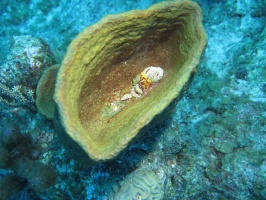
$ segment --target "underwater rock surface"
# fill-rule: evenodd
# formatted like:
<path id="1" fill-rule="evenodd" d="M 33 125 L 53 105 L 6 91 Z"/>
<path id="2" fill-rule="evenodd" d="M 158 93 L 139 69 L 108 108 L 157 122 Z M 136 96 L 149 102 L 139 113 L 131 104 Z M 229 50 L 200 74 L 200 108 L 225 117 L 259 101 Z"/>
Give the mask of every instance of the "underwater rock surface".
<path id="1" fill-rule="evenodd" d="M 35 92 L 38 80 L 39 80 L 44 70 L 56 63 L 52 53 L 48 45 L 41 39 L 28 35 L 26 36 L 14 36 L 10 38 L 10 51 L 1 65 L 0 78 L 0 104 L 6 107 L 27 107 L 33 110 L 35 110 L 33 105 L 35 100 Z"/>
<path id="2" fill-rule="evenodd" d="M 59 198 L 68 199 L 106 199 L 117 194 L 123 182 L 128 175 L 139 169 L 147 168 L 151 170 L 160 181 L 164 194 L 164 199 L 205 199 L 209 200 L 228 199 L 247 200 L 266 199 L 266 163 L 265 159 L 266 139 L 266 108 L 266 58 L 265 1 L 261 0 L 254 1 L 240 0 L 198 0 L 203 9 L 203 21 L 208 37 L 208 42 L 203 61 L 190 87 L 163 125 L 149 129 L 144 137 L 134 143 L 115 160 L 84 169 L 80 168 L 78 163 L 70 158 L 58 139 L 51 122 L 28 107 L 36 106 L 31 101 L 30 106 L 18 105 L 14 107 L 1 102 L 0 117 L 1 115 L 0 128 L 2 132 L 5 123 L 12 122 L 18 124 L 22 133 L 27 133 L 34 137 L 40 146 L 48 147 L 49 151 L 40 155 L 39 162 L 50 163 L 56 168 L 58 175 L 58 183 L 45 193 L 36 192 L 28 185 L 22 189 L 13 183 L 13 193 L 16 199 L 55 199 Z M 74 0 L 62 1 L 30 0 L 25 2 L 11 1 L 0 1 L 1 23 L 0 42 L 2 47 L 0 51 L 1 63 L 0 74 L 3 69 L 8 70 L 8 66 L 2 64 L 10 52 L 8 37 L 14 35 L 37 35 L 46 41 L 52 48 L 54 54 L 65 52 L 66 47 L 75 36 L 84 28 L 94 23 L 107 14 L 117 13 L 134 9 L 144 8 L 159 1 L 80 1 Z M 16 85 L 12 82 L 19 81 L 21 76 L 17 74 L 11 78 L 0 76 L 7 80 L 6 84 L 9 89 Z M 1 181 L 5 179 L 18 183 L 16 178 L 8 176 L 9 171 L 0 169 Z M 15 194 L 17 190 L 21 190 L 20 194 Z"/>

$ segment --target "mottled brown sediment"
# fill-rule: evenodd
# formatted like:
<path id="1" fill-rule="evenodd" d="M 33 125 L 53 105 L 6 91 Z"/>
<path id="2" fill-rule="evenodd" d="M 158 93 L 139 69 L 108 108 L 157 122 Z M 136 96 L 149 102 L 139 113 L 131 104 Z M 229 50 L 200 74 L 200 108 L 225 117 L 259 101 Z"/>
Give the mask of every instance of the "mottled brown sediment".
<path id="1" fill-rule="evenodd" d="M 108 160 L 113 158 L 127 146 L 140 132 L 146 126 L 171 103 L 176 99 L 195 71 L 207 42 L 206 34 L 202 25 L 202 16 L 200 8 L 197 4 L 187 0 L 181 0 L 158 3 L 145 10 L 132 11 L 116 15 L 110 15 L 104 18 L 96 24 L 87 28 L 76 37 L 70 45 L 58 74 L 55 93 L 55 98 L 58 108 L 58 122 L 64 130 L 61 135 L 66 144 L 75 152 L 78 148 L 86 153 L 91 161 L 98 162 Z M 109 102 L 114 101 L 118 93 L 125 94 L 130 89 L 132 79 L 148 66 L 161 66 L 164 71 L 163 79 L 143 97 L 137 100 L 130 100 L 124 109 L 113 117 L 107 120 L 102 120 L 100 114 L 103 107 Z"/>

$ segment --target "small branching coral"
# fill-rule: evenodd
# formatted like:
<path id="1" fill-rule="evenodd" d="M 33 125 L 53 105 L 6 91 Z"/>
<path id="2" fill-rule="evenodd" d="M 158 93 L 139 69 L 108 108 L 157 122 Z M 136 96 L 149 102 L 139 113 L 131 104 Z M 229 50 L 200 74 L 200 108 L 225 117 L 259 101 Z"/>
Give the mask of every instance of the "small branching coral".
<path id="1" fill-rule="evenodd" d="M 35 101 L 34 96 L 34 91 L 29 89 L 29 90 L 22 91 L 25 90 L 20 86 L 15 86 L 11 89 L 7 87 L 3 84 L 0 81 L 0 95 L 1 93 L 0 100 L 0 106 L 2 103 L 2 106 L 21 107 L 27 107 L 35 110 L 35 104 L 34 106 Z"/>

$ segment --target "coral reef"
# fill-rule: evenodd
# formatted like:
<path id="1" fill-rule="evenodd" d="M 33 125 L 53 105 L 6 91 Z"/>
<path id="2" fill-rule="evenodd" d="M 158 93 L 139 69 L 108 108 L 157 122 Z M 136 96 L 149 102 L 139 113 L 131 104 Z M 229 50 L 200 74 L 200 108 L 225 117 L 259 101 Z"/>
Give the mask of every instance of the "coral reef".
<path id="1" fill-rule="evenodd" d="M 34 110 L 34 101 L 35 103 L 34 95 L 34 91 L 30 89 L 26 91 L 25 90 L 25 89 L 20 86 L 15 86 L 10 89 L 4 85 L 5 84 L 0 83 L 0 94 L 1 92 L 0 101 L 0 105 L 3 107 L 9 106 L 10 107 L 27 107 L 33 110 Z"/>
<path id="2" fill-rule="evenodd" d="M 45 69 L 51 66 L 57 62 L 53 59 L 53 55 L 48 46 L 43 40 L 27 35 L 29 36 L 13 36 L 10 42 L 10 53 L 6 57 L 6 59 L 1 67 L 0 78 L 1 76 L 0 82 L 7 87 L 13 87 L 14 85 L 18 85 L 21 87 L 25 87 L 28 89 L 35 89 L 38 81 L 41 75 Z"/>
<path id="3" fill-rule="evenodd" d="M 19 107 L 25 107 L 35 111 L 35 92 L 38 80 L 45 69 L 51 66 L 56 63 L 52 53 L 50 50 L 48 45 L 40 39 L 30 36 L 13 36 L 10 42 L 10 53 L 6 57 L 5 61 L 0 67 L 1 68 L 0 75 L 0 106 L 6 109 L 8 107 L 14 108 Z"/>
<path id="4" fill-rule="evenodd" d="M 12 195 L 11 199 L 34 199 L 51 200 L 60 199 L 111 200 L 122 188 L 123 182 L 127 182 L 129 177 L 141 169 L 148 168 L 161 184 L 165 200 L 186 199 L 201 199 L 212 200 L 225 199 L 248 200 L 266 199 L 266 164 L 265 160 L 266 138 L 265 112 L 266 102 L 266 61 L 265 56 L 266 34 L 265 23 L 266 13 L 264 0 L 251 1 L 243 0 L 196 0 L 203 8 L 203 23 L 208 36 L 208 43 L 203 60 L 190 87 L 176 106 L 161 125 L 149 129 L 144 136 L 131 145 L 114 160 L 91 167 L 81 167 L 79 163 L 72 159 L 61 144 L 51 121 L 36 112 L 34 102 L 22 103 L 23 98 L 30 100 L 27 91 L 32 90 L 35 94 L 36 82 L 32 85 L 28 81 L 37 79 L 28 77 L 25 68 L 24 74 L 27 80 L 18 73 L 12 74 L 17 68 L 12 65 L 7 77 L 0 76 L 1 82 L 0 97 L 5 100 L 0 106 L 0 131 L 1 135 L 0 156 L 0 198 L 8 199 Z M 1 44 L 0 55 L 1 64 L 0 74 L 10 68 L 4 63 L 11 61 L 7 57 L 11 53 L 9 36 L 33 35 L 41 38 L 52 47 L 52 53 L 59 64 L 70 41 L 84 28 L 94 23 L 107 14 L 116 13 L 134 9 L 142 9 L 160 0 L 117 1 L 73 0 L 52 1 L 40 0 L 14 1 L 1 0 L 0 5 L 1 24 L 0 39 Z M 29 167 L 22 163 L 23 169 L 14 169 L 20 158 L 35 166 L 43 166 L 52 165 L 57 174 L 57 183 L 44 192 L 39 188 L 33 189 L 40 180 L 46 188 L 46 183 L 41 172 L 36 172 L 36 180 L 28 173 L 21 172 Z M 27 148 L 18 146 L 16 141 L 22 135 L 27 137 L 22 140 L 29 141 Z M 18 148 L 6 147 L 7 141 L 25 150 L 25 155 Z M 16 171 L 25 175 L 25 178 L 18 178 Z M 17 155 L 16 159 L 10 158 L 10 150 L 14 151 L 13 156 Z M 26 84 L 13 91 L 21 82 Z M 5 128 L 5 137 L 1 136 Z M 33 182 L 28 184 L 27 178 Z"/>
<path id="5" fill-rule="evenodd" d="M 44 150 L 30 135 L 21 133 L 18 126 L 12 123 L 9 123 L 4 127 L 0 133 L 0 147 L 1 151 L 0 156 L 0 164 L 1 168 L 9 169 L 13 172 L 5 175 L 1 178 L 1 187 L 0 196 L 5 198 L 3 199 L 7 199 L 18 192 L 22 189 L 27 185 L 29 185 L 29 187 L 37 192 L 46 192 L 48 188 L 55 184 L 57 175 L 53 168 L 50 165 L 41 163 L 39 159 Z"/>

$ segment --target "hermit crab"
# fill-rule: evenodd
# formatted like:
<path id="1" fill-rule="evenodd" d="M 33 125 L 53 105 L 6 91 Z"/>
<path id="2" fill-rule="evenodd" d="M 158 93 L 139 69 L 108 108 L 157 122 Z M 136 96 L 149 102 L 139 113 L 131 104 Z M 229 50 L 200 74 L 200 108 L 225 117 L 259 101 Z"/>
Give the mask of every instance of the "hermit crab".
<path id="1" fill-rule="evenodd" d="M 163 70 L 161 67 L 157 67 L 151 66 L 146 68 L 145 69 L 145 70 L 135 77 L 132 82 L 132 87 L 130 93 L 125 94 L 120 100 L 123 101 L 130 99 L 134 97 L 136 98 L 140 98 L 143 94 L 146 94 L 148 90 L 152 87 L 154 83 L 156 83 L 162 79 L 164 71 Z"/>
<path id="2" fill-rule="evenodd" d="M 162 68 L 158 67 L 151 66 L 146 68 L 132 80 L 132 86 L 130 90 L 130 93 L 125 94 L 120 98 L 119 98 L 103 107 L 101 111 L 101 117 L 102 119 L 107 118 L 109 119 L 113 117 L 123 109 L 126 105 L 126 101 L 133 98 L 139 98 L 146 94 L 155 84 L 156 83 L 162 79 L 164 72 Z"/>

